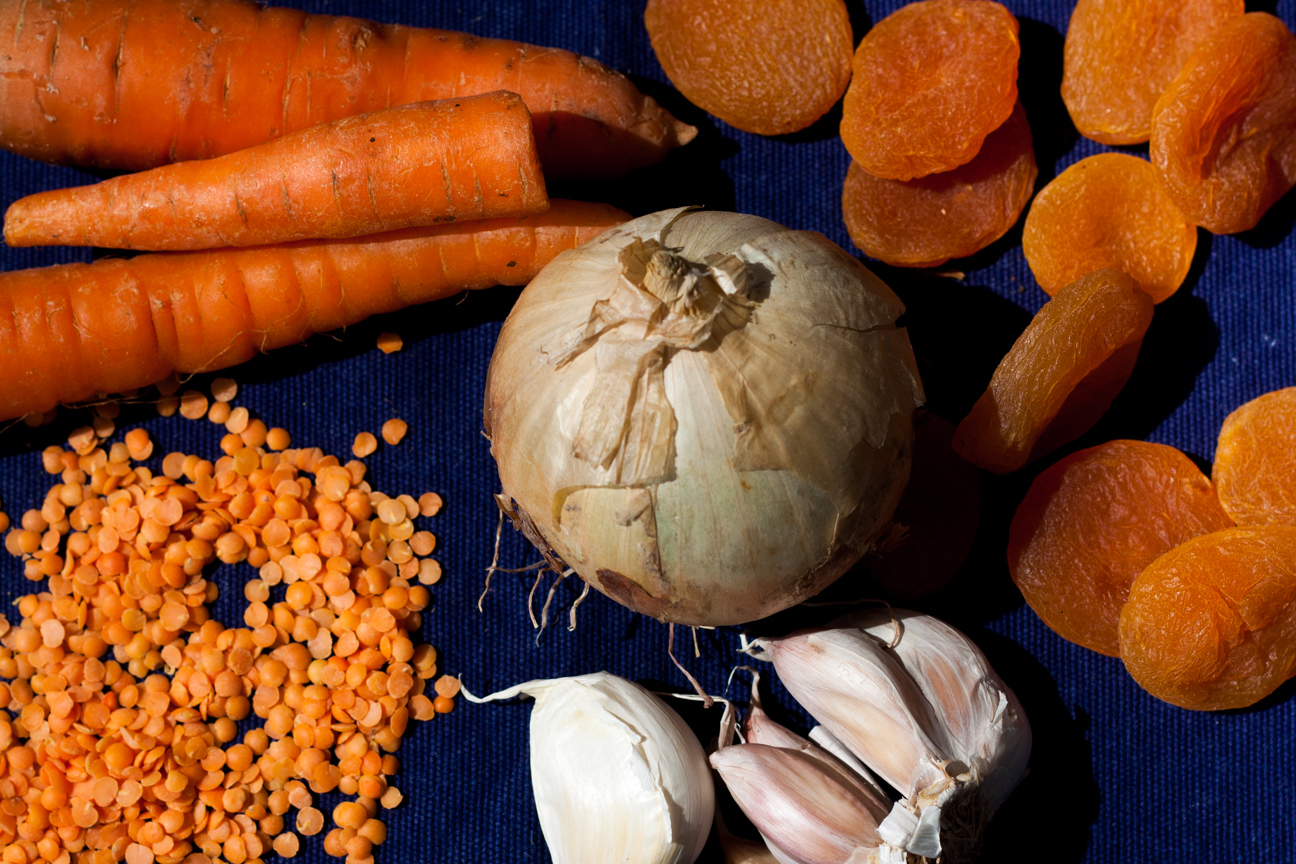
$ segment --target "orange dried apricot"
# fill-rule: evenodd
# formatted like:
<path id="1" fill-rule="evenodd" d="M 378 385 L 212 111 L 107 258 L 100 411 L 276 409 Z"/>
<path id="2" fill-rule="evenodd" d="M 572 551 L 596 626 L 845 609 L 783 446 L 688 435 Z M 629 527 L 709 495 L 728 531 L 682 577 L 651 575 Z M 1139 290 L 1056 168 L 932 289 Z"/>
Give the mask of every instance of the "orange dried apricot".
<path id="1" fill-rule="evenodd" d="M 987 136 L 1007 120 L 1017 100 L 1017 68 L 1020 51 L 1017 20 L 1001 5 L 990 0 L 922 0 L 905 6 L 876 24 L 857 46 L 853 63 L 853 77 L 844 99 L 841 135 L 847 150 L 861 168 L 876 177 L 903 181 L 951 169 L 972 161 Z"/>
<path id="2" fill-rule="evenodd" d="M 1049 627 L 1066 639 L 1109 656 L 1119 656 L 1118 620 L 1135 578 L 1160 555 L 1194 537 L 1234 526 L 1219 502 L 1211 482 L 1186 455 L 1172 447 L 1149 442 L 1116 440 L 1069 455 L 1038 475 L 1019 507 L 1010 526 L 1007 557 L 1010 574 L 1029 605 Z"/>
<path id="3" fill-rule="evenodd" d="M 1124 273 L 1111 267 L 1085 276 L 1060 291 L 1041 308 L 995 370 L 989 386 L 957 428 L 953 448 L 971 463 L 996 473 L 1007 473 L 1081 435 L 1101 417 L 1130 376 L 1143 338 L 1153 315 L 1152 300 Z"/>
<path id="4" fill-rule="evenodd" d="M 1037 170 L 1029 125 L 1019 102 L 1009 120 L 987 138 L 974 160 L 953 170 L 908 181 L 889 180 L 872 176 L 857 163 L 852 161 L 844 186 L 842 204 L 845 221 L 852 240 L 865 254 L 896 266 L 928 267 L 973 254 L 998 239 L 1016 223 L 1034 188 Z"/>
<path id="5" fill-rule="evenodd" d="M 895 512 L 892 539 L 864 562 L 869 574 L 889 598 L 907 600 L 931 594 L 945 587 L 959 570 L 972 548 L 979 524 L 981 489 L 979 472 L 955 453 L 951 444 L 954 427 L 949 421 L 921 410 L 915 416 L 914 454 L 909 482 Z"/>
<path id="6" fill-rule="evenodd" d="M 644 20 L 654 52 L 671 82 L 693 103 L 740 130 L 766 135 L 784 134 L 803 129 L 825 114 L 841 97 L 850 79 L 853 35 L 844 0 L 766 0 L 760 3 L 736 3 L 725 0 L 648 0 Z"/>
<path id="7" fill-rule="evenodd" d="M 1189 219 L 1215 233 L 1233 233 L 1254 227 L 1269 207 L 1296 184 L 1296 38 L 1279 18 L 1256 11 L 1228 21 L 1198 47 L 1156 103 L 1153 113 L 1150 156 L 1173 199 Z"/>
<path id="8" fill-rule="evenodd" d="M 1076 128 L 1087 137 L 1108 144 L 1134 144 L 1149 140 L 1152 114 L 1157 99 L 1181 69 L 1194 49 L 1223 23 L 1244 13 L 1244 0 L 1077 0 L 1066 34 L 1061 94 Z"/>
<path id="9" fill-rule="evenodd" d="M 1240 406 L 1225 419 L 1219 438 L 1212 473 L 1223 507 L 1238 525 L 1282 524 L 1296 526 L 1296 386 L 1268 393 Z"/>
<path id="10" fill-rule="evenodd" d="M 1291 677 L 1296 661 L 1296 526 L 1236 527 L 1194 538 L 1159 557 L 1136 578 L 1119 622 L 1121 656 L 1134 679 L 1152 695 L 1181 707 L 1198 710 L 1234 709 L 1254 704 Z"/>
<path id="11" fill-rule="evenodd" d="M 1149 161 L 1127 154 L 1105 153 L 1086 158 L 1064 170 L 1037 195 L 1026 217 L 1023 233 L 1023 252 L 1038 283 L 1049 295 L 1085 274 L 1104 267 L 1118 267 L 1130 275 L 1138 286 L 1159 303 L 1173 294 L 1187 275 L 1197 243 L 1197 229 L 1173 202 Z"/>

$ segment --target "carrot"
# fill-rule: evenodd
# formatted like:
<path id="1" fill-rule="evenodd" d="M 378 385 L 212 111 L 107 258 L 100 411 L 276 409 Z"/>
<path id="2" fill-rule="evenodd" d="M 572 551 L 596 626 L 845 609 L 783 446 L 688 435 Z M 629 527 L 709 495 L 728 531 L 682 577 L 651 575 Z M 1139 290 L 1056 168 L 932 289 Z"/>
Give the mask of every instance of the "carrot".
<path id="1" fill-rule="evenodd" d="M 210 158 L 341 117 L 406 103 L 464 96 L 504 89 L 520 93 L 532 112 L 538 149 L 548 178 L 605 179 L 660 160 L 670 148 L 689 142 L 697 130 L 673 117 L 622 75 L 573 52 L 438 30 L 415 28 L 264 6 L 250 0 L 0 0 L 0 146 L 36 159 L 120 170 L 139 170 L 174 161 Z"/>
<path id="2" fill-rule="evenodd" d="M 502 91 L 485 95 L 403 106 L 334 121 L 214 159 L 177 163 L 79 188 L 43 192 L 16 201 L 4 216 L 4 238 L 10 246 L 65 244 L 151 250 L 187 250 L 271 244 L 311 238 L 343 238 L 461 219 L 530 215 L 549 207 L 528 111 L 519 95 Z"/>
<path id="3" fill-rule="evenodd" d="M 554 257 L 630 217 L 609 205 L 555 200 L 547 213 L 536 216 L 445 224 L 347 240 L 319 240 L 244 249 L 147 254 L 128 259 L 107 259 L 0 274 L 0 420 L 152 384 L 171 374 L 211 371 L 244 362 L 260 352 L 301 341 L 312 334 L 348 326 L 372 315 L 496 284 L 523 285 Z"/>

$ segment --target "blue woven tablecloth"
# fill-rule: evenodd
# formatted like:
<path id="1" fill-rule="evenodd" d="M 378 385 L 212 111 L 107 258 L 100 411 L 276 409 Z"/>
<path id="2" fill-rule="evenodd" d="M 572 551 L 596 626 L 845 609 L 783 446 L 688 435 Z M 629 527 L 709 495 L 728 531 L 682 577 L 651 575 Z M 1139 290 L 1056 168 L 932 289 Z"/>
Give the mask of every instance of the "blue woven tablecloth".
<path id="1" fill-rule="evenodd" d="M 986 839 L 985 861 L 1291 861 L 1296 843 L 1296 790 L 1286 778 L 1296 747 L 1296 710 L 1290 684 L 1251 710 L 1213 714 L 1187 712 L 1148 697 L 1126 674 L 1120 662 L 1069 644 L 1043 626 L 1010 583 L 1004 559 L 1007 524 L 1036 467 L 1006 479 L 988 478 L 976 553 L 948 591 L 920 607 L 945 617 L 978 641 L 1027 708 L 1036 739 L 1029 776 L 993 823 Z M 231 372 L 241 385 L 236 403 L 292 433 L 295 446 L 316 445 L 347 458 L 354 435 L 397 415 L 410 422 L 409 437 L 367 459 L 373 486 L 393 494 L 438 491 L 447 505 L 427 526 L 437 534 L 445 579 L 435 587 L 422 635 L 441 651 L 441 666 L 482 694 L 523 680 L 607 670 L 661 689 L 689 689 L 666 655 L 666 627 L 593 594 L 581 608 L 575 633 L 564 625 L 580 583 L 560 585 L 553 600 L 558 622 L 537 641 L 526 612 L 530 575 L 498 575 L 481 613 L 475 609 L 496 526 L 494 467 L 480 429 L 484 376 L 496 336 L 518 290 L 499 288 L 381 318 L 265 356 Z M 455 0 L 313 0 L 307 10 L 459 30 L 572 49 L 627 73 L 648 93 L 701 130 L 698 139 L 657 166 L 615 182 L 583 187 L 552 185 L 551 194 L 610 201 L 637 214 L 686 203 L 743 211 L 825 234 L 852 252 L 838 200 L 849 159 L 836 134 L 839 109 L 805 132 L 773 140 L 739 132 L 690 105 L 667 84 L 642 27 L 642 0 Z M 1209 466 L 1221 422 L 1234 407 L 1272 389 L 1296 384 L 1296 196 L 1288 195 L 1252 232 L 1216 238 L 1202 231 L 1193 270 L 1178 294 L 1158 307 L 1132 379 L 1106 418 L 1075 447 L 1124 436 L 1175 445 Z M 548 862 L 531 798 L 527 738 L 529 702 L 459 706 L 452 714 L 413 725 L 400 752 L 405 805 L 387 814 L 390 832 L 377 862 Z M 880 266 L 874 268 L 909 304 L 906 317 L 933 410 L 956 422 L 984 387 L 996 363 L 1045 299 L 1024 262 L 1018 229 L 961 267 L 962 282 Z M 1021 22 L 1021 90 L 1036 141 L 1040 188 L 1069 164 L 1106 148 L 1077 135 L 1057 93 L 1069 2 L 1005 0 Z M 84 411 L 65 411 L 54 426 L 11 429 L 0 435 L 0 502 L 15 520 L 40 501 L 48 484 L 38 453 L 90 418 Z M 223 428 L 130 408 L 118 427 L 146 426 L 162 454 L 175 449 L 215 455 Z M 2 203 L 40 190 L 92 181 L 91 175 L 0 153 Z M 708 689 L 742 699 L 745 683 L 725 687 L 738 639 L 735 630 L 700 633 L 701 659 L 679 652 Z M 248 567 L 238 565 L 213 572 L 224 593 L 215 614 L 231 626 L 240 623 Z M 4 271 L 89 258 L 87 249 L 0 250 Z M 847 0 L 857 36 L 900 5 L 899 0 Z M 16 559 L 0 555 L 0 592 L 6 601 L 31 590 Z M 502 548 L 503 566 L 529 565 L 535 553 L 506 526 Z M 803 729 L 807 719 L 777 685 L 774 714 Z M 1296 27 L 1296 1 L 1250 3 Z M 703 737 L 713 733 L 715 715 L 686 705 L 680 709 Z M 386 356 L 373 347 L 380 331 L 400 332 L 405 350 Z M 301 859 L 323 863 L 322 836 L 304 840 Z M 713 839 L 702 860 L 721 860 Z"/>

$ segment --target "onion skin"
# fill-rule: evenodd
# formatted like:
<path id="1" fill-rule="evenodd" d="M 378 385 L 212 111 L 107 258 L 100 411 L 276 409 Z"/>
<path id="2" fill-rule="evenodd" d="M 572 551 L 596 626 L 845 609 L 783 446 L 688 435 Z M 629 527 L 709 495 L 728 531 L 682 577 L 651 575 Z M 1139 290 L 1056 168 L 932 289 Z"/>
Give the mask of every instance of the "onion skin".
<path id="1" fill-rule="evenodd" d="M 483 421 L 515 522 L 555 566 L 567 565 L 604 594 L 657 620 L 708 626 L 739 624 L 775 613 L 816 594 L 856 563 L 888 525 L 908 478 L 913 438 L 913 410 L 923 397 L 907 334 L 894 323 L 904 307 L 890 290 L 857 261 L 821 235 L 790 230 L 759 217 L 682 209 L 634 219 L 557 258 L 524 290 L 504 325 L 489 371 Z"/>

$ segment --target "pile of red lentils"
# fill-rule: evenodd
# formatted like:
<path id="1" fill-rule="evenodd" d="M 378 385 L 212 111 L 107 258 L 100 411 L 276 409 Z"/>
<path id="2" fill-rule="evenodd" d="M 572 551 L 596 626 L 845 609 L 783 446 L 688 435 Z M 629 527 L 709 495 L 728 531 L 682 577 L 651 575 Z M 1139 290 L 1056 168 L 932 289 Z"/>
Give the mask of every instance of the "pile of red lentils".
<path id="1" fill-rule="evenodd" d="M 219 460 L 171 452 L 158 476 L 139 463 L 153 456 L 153 442 L 141 428 L 108 446 L 113 417 L 105 415 L 43 454 L 45 470 L 58 477 L 39 510 L 29 510 L 4 540 L 8 551 L 23 558 L 26 576 L 48 588 L 18 600 L 19 626 L 0 618 L 0 698 L 0 778 L 0 839 L 4 864 L 92 864 L 259 863 L 264 856 L 294 857 L 301 841 L 327 827 L 313 796 L 337 790 L 355 798 L 335 806 L 323 849 L 351 864 L 370 864 L 387 831 L 379 814 L 403 799 L 388 779 L 400 769 L 395 753 L 409 722 L 452 710 L 459 681 L 437 674 L 436 650 L 412 640 L 442 569 L 430 557 L 436 538 L 414 527 L 415 518 L 434 515 L 442 504 L 436 494 L 391 497 L 370 489 L 362 462 L 342 463 L 316 449 L 290 449 L 289 435 L 229 406 L 230 381 L 214 387 L 215 403 L 193 390 L 159 407 L 226 426 Z M 203 575 L 214 562 L 251 564 L 259 574 L 245 585 L 244 627 L 228 628 L 209 616 L 218 587 Z M 264 722 L 239 737 L 238 723 L 254 715 Z M 278 585 L 285 585 L 282 602 L 270 599 Z"/>

